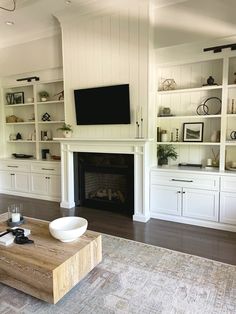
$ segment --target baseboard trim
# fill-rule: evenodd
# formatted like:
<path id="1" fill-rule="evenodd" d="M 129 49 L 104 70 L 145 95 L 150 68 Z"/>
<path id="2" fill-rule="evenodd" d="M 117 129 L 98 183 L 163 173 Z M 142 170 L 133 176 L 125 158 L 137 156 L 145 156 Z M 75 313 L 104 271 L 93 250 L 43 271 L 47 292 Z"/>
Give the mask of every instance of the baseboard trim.
<path id="1" fill-rule="evenodd" d="M 59 198 L 53 197 L 42 195 L 32 194 L 21 192 L 9 191 L 5 191 L 1 190 L 0 192 L 1 194 L 17 196 L 23 197 L 36 199 L 41 200 L 51 201 L 60 202 L 61 199 Z"/>
<path id="2" fill-rule="evenodd" d="M 146 223 L 148 220 L 149 222 L 150 216 L 140 215 L 135 215 L 137 214 L 133 215 L 133 221 L 141 222 Z"/>
<path id="3" fill-rule="evenodd" d="M 180 223 L 193 225 L 203 227 L 221 230 L 233 232 L 236 232 L 236 226 L 230 225 L 225 224 L 216 222 L 209 221 L 205 221 L 194 219 L 183 217 L 172 216 L 163 214 L 159 214 L 151 212 L 150 215 L 151 219 L 152 218 L 169 221 Z"/>
<path id="4" fill-rule="evenodd" d="M 69 202 L 63 201 L 60 203 L 60 207 L 69 209 L 75 207 L 75 202 Z"/>

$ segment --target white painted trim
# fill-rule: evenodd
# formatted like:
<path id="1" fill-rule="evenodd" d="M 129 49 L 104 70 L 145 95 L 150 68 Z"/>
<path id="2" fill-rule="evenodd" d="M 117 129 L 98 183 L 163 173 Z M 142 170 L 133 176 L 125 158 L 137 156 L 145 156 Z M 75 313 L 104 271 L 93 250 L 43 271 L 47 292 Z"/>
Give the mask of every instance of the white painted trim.
<path id="1" fill-rule="evenodd" d="M 68 209 L 75 207 L 75 202 L 69 202 L 63 201 L 60 203 L 60 207 Z"/>
<path id="2" fill-rule="evenodd" d="M 30 198 L 34 198 L 35 199 L 51 201 L 60 202 L 60 198 L 52 197 L 44 195 L 41 196 L 37 194 L 31 194 L 28 192 L 23 192 L 7 190 L 0 190 L 1 195 L 2 194 L 18 196 Z"/>
<path id="3" fill-rule="evenodd" d="M 193 225 L 203 227 L 210 228 L 227 231 L 236 232 L 236 226 L 224 224 L 217 222 L 212 222 L 194 219 L 187 218 L 185 217 L 173 216 L 161 214 L 159 214 L 151 212 L 150 215 L 151 219 L 152 218 L 180 223 Z"/>
<path id="4" fill-rule="evenodd" d="M 150 216 L 151 215 L 145 215 L 147 216 L 143 215 L 133 215 L 133 221 L 141 222 L 146 223 L 148 220 L 149 222 Z"/>
<path id="5" fill-rule="evenodd" d="M 150 168 L 149 159 L 149 153 L 151 140 L 139 139 L 88 139 L 80 139 L 76 138 L 62 139 L 56 139 L 61 141 L 61 176 L 62 196 L 61 205 L 62 207 L 71 208 L 75 206 L 74 201 L 74 173 L 73 152 L 114 153 L 129 154 L 134 155 L 134 219 L 140 221 L 145 222 L 149 220 L 149 166 Z"/>

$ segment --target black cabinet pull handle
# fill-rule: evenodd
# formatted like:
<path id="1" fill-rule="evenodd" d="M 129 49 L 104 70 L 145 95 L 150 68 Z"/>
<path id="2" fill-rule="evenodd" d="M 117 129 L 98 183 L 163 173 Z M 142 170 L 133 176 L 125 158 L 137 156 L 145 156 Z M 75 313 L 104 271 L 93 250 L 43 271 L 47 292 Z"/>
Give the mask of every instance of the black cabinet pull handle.
<path id="1" fill-rule="evenodd" d="M 54 171 L 56 169 L 50 168 L 41 168 L 41 170 L 45 170 Z"/>
<path id="2" fill-rule="evenodd" d="M 13 166 L 9 165 L 6 167 L 13 168 L 18 168 L 18 166 Z"/>
<path id="3" fill-rule="evenodd" d="M 192 180 L 187 180 L 175 179 L 171 179 L 171 181 L 178 182 L 186 182 L 190 183 L 194 181 Z"/>

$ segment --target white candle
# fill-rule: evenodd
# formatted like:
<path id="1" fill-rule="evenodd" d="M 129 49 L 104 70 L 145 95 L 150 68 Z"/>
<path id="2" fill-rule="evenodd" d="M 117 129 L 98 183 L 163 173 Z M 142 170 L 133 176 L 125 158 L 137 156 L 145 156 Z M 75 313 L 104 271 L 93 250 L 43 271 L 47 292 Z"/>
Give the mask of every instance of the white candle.
<path id="1" fill-rule="evenodd" d="M 208 159 L 207 160 L 207 164 L 208 166 L 212 166 L 212 159 L 210 158 Z"/>
<path id="2" fill-rule="evenodd" d="M 20 221 L 20 213 L 12 213 L 11 216 L 13 224 L 14 223 L 16 223 Z"/>

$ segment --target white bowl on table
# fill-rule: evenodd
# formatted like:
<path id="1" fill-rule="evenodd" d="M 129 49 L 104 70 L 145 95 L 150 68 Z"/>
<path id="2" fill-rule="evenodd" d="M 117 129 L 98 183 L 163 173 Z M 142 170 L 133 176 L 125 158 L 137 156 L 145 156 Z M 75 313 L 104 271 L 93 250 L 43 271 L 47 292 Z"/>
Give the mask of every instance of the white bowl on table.
<path id="1" fill-rule="evenodd" d="M 49 223 L 49 230 L 52 236 L 57 239 L 63 242 L 71 242 L 77 239 L 82 235 L 84 234 L 87 229 L 88 224 L 87 220 L 81 217 L 69 216 L 71 217 L 65 217 L 59 218 Z"/>

